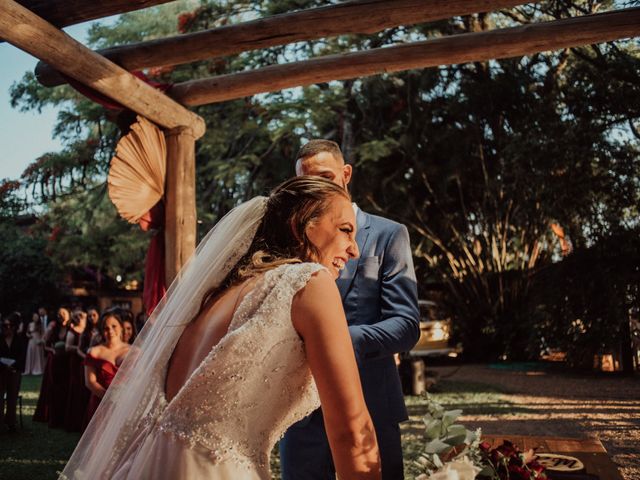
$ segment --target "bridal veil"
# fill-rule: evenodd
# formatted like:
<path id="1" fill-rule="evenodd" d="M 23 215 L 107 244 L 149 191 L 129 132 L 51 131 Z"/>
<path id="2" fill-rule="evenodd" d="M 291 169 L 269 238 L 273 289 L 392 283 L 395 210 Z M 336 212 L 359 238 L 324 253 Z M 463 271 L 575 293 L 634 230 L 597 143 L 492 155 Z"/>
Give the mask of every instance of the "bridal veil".
<path id="1" fill-rule="evenodd" d="M 119 458 L 129 447 L 137 432 L 155 422 L 164 401 L 164 386 L 167 364 L 177 342 L 185 327 L 198 311 L 203 297 L 208 290 L 219 285 L 243 255 L 247 252 L 265 212 L 266 197 L 256 197 L 234 209 L 221 219 L 200 243 L 195 253 L 182 269 L 165 296 L 153 312 L 120 368 L 94 416 L 59 478 L 83 480 L 108 479 Z"/>

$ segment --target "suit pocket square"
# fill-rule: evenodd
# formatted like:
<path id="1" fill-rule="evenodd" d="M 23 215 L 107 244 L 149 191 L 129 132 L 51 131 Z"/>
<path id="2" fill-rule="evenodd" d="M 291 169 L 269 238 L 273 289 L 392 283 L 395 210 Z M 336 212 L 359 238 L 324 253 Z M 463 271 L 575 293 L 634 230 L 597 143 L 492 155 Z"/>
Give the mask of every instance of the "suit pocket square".
<path id="1" fill-rule="evenodd" d="M 379 271 L 380 263 L 378 256 L 372 256 L 361 259 L 358 268 L 358 274 L 368 279 L 377 279 Z"/>

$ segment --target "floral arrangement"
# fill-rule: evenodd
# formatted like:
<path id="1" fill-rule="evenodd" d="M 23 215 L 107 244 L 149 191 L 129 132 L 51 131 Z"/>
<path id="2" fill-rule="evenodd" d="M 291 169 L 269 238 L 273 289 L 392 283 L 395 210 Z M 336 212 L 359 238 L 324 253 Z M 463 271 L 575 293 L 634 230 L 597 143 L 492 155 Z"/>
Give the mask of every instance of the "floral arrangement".
<path id="1" fill-rule="evenodd" d="M 492 449 L 489 443 L 483 442 L 479 444 L 485 464 L 491 468 L 491 475 L 488 477 L 494 480 L 543 480 L 547 478 L 544 467 L 537 462 L 534 451 L 530 450 L 524 453 L 519 450 L 518 447 L 507 440 L 504 440 L 502 445 Z"/>
<path id="2" fill-rule="evenodd" d="M 547 480 L 544 468 L 537 462 L 533 450 L 523 453 L 513 444 L 505 440 L 502 445 L 492 448 L 488 442 L 481 442 L 481 430 L 469 431 L 463 425 L 455 423 L 463 410 L 446 410 L 426 394 L 427 402 L 427 412 L 424 417 L 426 443 L 422 452 L 415 462 L 417 473 L 416 480 Z"/>

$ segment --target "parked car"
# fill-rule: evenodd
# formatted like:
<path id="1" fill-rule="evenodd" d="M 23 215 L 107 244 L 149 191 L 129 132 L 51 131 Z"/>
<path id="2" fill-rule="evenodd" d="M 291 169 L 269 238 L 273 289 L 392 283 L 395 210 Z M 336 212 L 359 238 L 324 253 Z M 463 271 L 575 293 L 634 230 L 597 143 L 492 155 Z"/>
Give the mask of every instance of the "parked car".
<path id="1" fill-rule="evenodd" d="M 420 328 L 421 332 L 419 340 L 412 350 L 399 356 L 399 370 L 404 394 L 419 395 L 429 388 L 430 382 L 426 375 L 425 362 L 426 357 L 457 357 L 462 351 L 461 345 L 451 346 L 451 318 L 445 314 L 435 301 L 428 300 L 419 300 L 420 316 Z"/>
<path id="2" fill-rule="evenodd" d="M 430 300 L 419 300 L 420 316 L 420 328 L 421 332 L 419 341 L 409 353 L 409 357 L 425 357 L 446 356 L 455 357 L 462 352 L 461 346 L 452 346 L 450 338 L 451 336 L 451 318 L 445 315 L 437 303 Z"/>

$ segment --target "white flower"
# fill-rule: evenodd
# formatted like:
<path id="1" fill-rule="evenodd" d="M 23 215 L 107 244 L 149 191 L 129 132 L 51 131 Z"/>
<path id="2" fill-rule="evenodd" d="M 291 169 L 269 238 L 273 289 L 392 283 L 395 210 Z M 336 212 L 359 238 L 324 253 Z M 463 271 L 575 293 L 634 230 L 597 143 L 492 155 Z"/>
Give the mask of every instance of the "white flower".
<path id="1" fill-rule="evenodd" d="M 481 470 L 477 467 L 465 456 L 465 457 L 460 458 L 446 464 L 443 468 L 429 476 L 423 475 L 419 476 L 416 480 L 474 480 L 476 476 Z"/>

